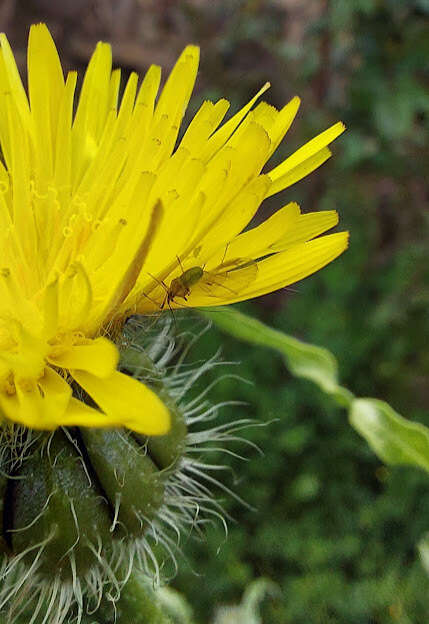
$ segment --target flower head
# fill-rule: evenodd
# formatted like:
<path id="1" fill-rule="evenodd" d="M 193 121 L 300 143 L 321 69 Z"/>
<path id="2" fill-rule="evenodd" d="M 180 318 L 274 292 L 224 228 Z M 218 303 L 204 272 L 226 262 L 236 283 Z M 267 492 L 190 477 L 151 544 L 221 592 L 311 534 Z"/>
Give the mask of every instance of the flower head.
<path id="1" fill-rule="evenodd" d="M 161 69 L 151 65 L 139 88 L 137 74 L 131 73 L 119 105 L 120 70 L 112 71 L 111 46 L 99 42 L 86 72 L 75 114 L 76 72 L 70 72 L 65 79 L 55 46 L 45 24 L 31 27 L 28 49 L 28 97 L 24 89 L 5 34 L 0 35 L 0 136 L 3 158 L 0 164 L 0 409 L 5 418 L 38 429 L 53 429 L 60 425 L 125 426 L 148 435 L 163 434 L 169 429 L 169 412 L 157 396 L 140 382 L 118 371 L 118 349 L 110 339 L 127 316 L 172 307 L 217 305 L 255 297 L 290 284 L 318 270 L 339 255 L 347 246 L 347 232 L 314 238 L 337 224 L 337 213 L 330 211 L 303 215 L 296 204 L 287 204 L 261 225 L 243 233 L 263 199 L 286 188 L 315 169 L 331 155 L 327 145 L 345 129 L 341 122 L 333 125 L 265 175 L 260 172 L 291 125 L 300 103 L 296 97 L 280 111 L 263 102 L 251 110 L 267 85 L 242 109 L 221 126 L 229 105 L 227 101 L 204 102 L 176 147 L 180 125 L 196 78 L 199 53 L 195 46 L 188 46 L 178 60 L 157 100 Z M 91 397 L 94 408 L 78 398 L 85 393 Z"/>

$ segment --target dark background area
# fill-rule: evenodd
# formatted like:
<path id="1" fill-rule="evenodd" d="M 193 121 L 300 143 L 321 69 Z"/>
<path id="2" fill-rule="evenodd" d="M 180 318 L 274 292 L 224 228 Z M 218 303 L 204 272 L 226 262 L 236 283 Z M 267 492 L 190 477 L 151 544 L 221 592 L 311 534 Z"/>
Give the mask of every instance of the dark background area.
<path id="1" fill-rule="evenodd" d="M 301 144 L 339 119 L 346 123 L 349 131 L 334 144 L 334 157 L 317 172 L 268 202 L 261 216 L 294 199 L 306 210 L 338 209 L 342 228 L 351 230 L 351 249 L 329 267 L 294 287 L 264 297 L 241 307 L 272 325 L 305 340 L 328 347 L 339 359 L 342 382 L 358 395 L 382 397 L 403 415 L 429 425 L 429 358 L 428 341 L 429 271 L 427 189 L 429 104 L 429 0 L 158 0 L 61 0 L 1 0 L 0 29 L 6 32 L 23 69 L 28 25 L 46 20 L 57 42 L 65 68 L 84 68 L 97 39 L 111 41 L 116 65 L 142 72 L 154 61 L 169 69 L 185 44 L 194 41 L 202 46 L 201 68 L 189 113 L 194 112 L 205 98 L 227 97 L 236 111 L 267 79 L 273 84 L 265 99 L 279 108 L 297 93 L 304 103 L 276 158 L 284 158 Z M 264 622 L 271 624 L 426 624 L 429 620 L 429 581 L 417 555 L 416 543 L 429 528 L 429 483 L 427 475 L 414 469 L 386 469 L 348 424 L 346 415 L 309 383 L 289 378 L 278 355 L 225 339 L 214 330 L 198 343 L 196 358 L 211 355 L 222 341 L 224 360 L 240 361 L 240 375 L 257 383 L 248 385 L 225 379 L 212 390 L 213 400 L 238 399 L 248 402 L 248 407 L 223 410 L 222 419 L 248 417 L 272 424 L 245 433 L 263 449 L 263 458 L 250 449 L 247 463 L 224 456 L 234 473 L 228 484 L 258 510 L 252 512 L 225 496 L 224 504 L 235 520 L 226 539 L 221 527 L 208 529 L 206 542 L 185 541 L 186 561 L 174 583 L 188 598 L 200 623 L 206 624 L 219 603 L 238 602 L 246 586 L 260 575 L 279 583 L 282 595 L 263 604 Z"/>

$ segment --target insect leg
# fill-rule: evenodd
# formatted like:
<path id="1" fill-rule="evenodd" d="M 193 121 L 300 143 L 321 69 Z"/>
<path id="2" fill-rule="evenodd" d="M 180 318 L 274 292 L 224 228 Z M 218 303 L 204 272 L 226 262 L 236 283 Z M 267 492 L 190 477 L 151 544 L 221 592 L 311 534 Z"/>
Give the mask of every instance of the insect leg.
<path id="1" fill-rule="evenodd" d="M 225 249 L 220 266 L 223 265 L 227 252 L 228 248 L 230 243 L 228 242 L 225 247 Z"/>
<path id="2" fill-rule="evenodd" d="M 162 286 L 165 292 L 165 295 L 163 300 L 160 306 L 160 311 L 161 309 L 162 311 L 165 306 L 166 301 L 169 295 L 169 289 L 168 287 L 163 280 L 160 280 L 156 277 L 150 273 L 147 274 L 157 283 L 161 286 Z M 145 296 L 149 298 L 146 294 Z"/>

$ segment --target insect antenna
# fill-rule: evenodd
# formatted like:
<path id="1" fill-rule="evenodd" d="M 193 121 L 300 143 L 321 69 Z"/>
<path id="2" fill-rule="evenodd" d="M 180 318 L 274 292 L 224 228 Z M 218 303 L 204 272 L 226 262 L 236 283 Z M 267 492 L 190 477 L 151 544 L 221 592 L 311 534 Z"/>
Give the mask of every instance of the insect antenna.
<path id="1" fill-rule="evenodd" d="M 169 293 L 169 289 L 167 285 L 166 285 L 164 281 L 160 280 L 156 277 L 150 273 L 147 274 L 159 285 L 163 288 L 166 294 L 162 302 L 159 307 L 160 307 L 160 310 L 163 310 L 165 303 L 168 298 Z M 156 302 L 149 297 L 149 296 L 145 294 L 146 297 L 157 305 L 160 305 Z"/>
<path id="2" fill-rule="evenodd" d="M 228 248 L 230 243 L 228 242 L 225 247 L 225 249 L 220 265 L 223 265 L 227 252 Z"/>

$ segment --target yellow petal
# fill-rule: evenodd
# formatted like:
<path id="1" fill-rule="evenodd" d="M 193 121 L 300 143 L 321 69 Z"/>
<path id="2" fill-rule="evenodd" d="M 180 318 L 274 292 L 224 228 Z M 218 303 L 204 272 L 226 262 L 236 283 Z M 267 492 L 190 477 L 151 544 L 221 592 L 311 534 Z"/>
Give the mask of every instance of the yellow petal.
<path id="1" fill-rule="evenodd" d="M 348 232 L 339 232 L 296 245 L 283 252 L 277 253 L 264 260 L 258 261 L 258 277 L 246 292 L 246 297 L 258 296 L 282 288 L 298 281 L 310 275 L 325 266 L 341 254 L 348 247 Z"/>
<path id="2" fill-rule="evenodd" d="M 112 62 L 112 55 L 110 45 L 99 42 L 90 61 L 83 82 L 73 126 L 73 157 L 74 162 L 73 179 L 73 186 L 76 188 L 88 164 L 95 155 L 98 149 L 98 144 L 104 129 L 111 95 L 110 88 L 110 82 Z"/>
<path id="3" fill-rule="evenodd" d="M 170 428 L 170 417 L 168 409 L 153 391 L 136 379 L 116 371 L 106 378 L 102 379 L 84 371 L 71 370 L 71 374 L 82 387 L 91 397 L 105 414 L 114 421 L 135 431 L 147 435 L 162 435 L 168 432 Z"/>
<path id="4" fill-rule="evenodd" d="M 28 100 L 17 67 L 13 54 L 6 36 L 4 33 L 0 33 L 0 44 L 4 66 L 7 77 L 8 85 L 14 100 L 22 118 L 24 123 L 27 124 L 30 122 L 30 113 Z M 3 85 L 4 88 L 7 85 Z"/>
<path id="5" fill-rule="evenodd" d="M 307 241 L 325 232 L 338 224 L 339 217 L 337 211 L 322 211 L 300 215 L 293 228 L 283 234 L 278 241 L 270 246 L 270 251 L 282 251 L 295 244 Z"/>
<path id="6" fill-rule="evenodd" d="M 99 42 L 90 60 L 84 78 L 74 122 L 74 131 L 79 135 L 81 131 L 85 131 L 96 140 L 99 139 L 103 130 L 110 100 L 110 84 L 112 61 L 112 53 L 110 45 L 105 43 Z"/>
<path id="7" fill-rule="evenodd" d="M 75 345 L 66 350 L 59 348 L 56 353 L 55 347 L 48 357 L 48 359 L 51 364 L 63 369 L 77 369 L 87 371 L 100 378 L 105 378 L 111 375 L 116 369 L 119 359 L 119 354 L 115 345 L 109 340 L 103 337 L 99 337 L 89 341 L 85 344 Z"/>
<path id="8" fill-rule="evenodd" d="M 172 70 L 165 84 L 154 112 L 154 120 L 155 124 L 163 115 L 168 115 L 173 122 L 179 125 L 182 119 L 188 104 L 194 85 L 198 69 L 199 59 L 199 47 L 192 45 L 188 45 L 183 51 Z"/>
<path id="9" fill-rule="evenodd" d="M 297 222 L 301 214 L 298 204 L 294 203 L 290 203 L 280 209 L 258 226 L 251 229 L 241 234 L 231 241 L 225 255 L 225 259 L 239 257 L 244 257 L 257 258 L 265 254 L 270 247 L 288 232 L 292 230 Z"/>
<path id="10" fill-rule="evenodd" d="M 47 430 L 52 430 L 63 424 L 62 418 L 67 408 L 71 395 L 71 387 L 55 371 L 47 367 L 42 378 L 37 381 L 24 381 L 16 383 L 16 394 L 10 395 L 0 392 L 0 408 L 8 419 L 34 429 Z"/>
<path id="11" fill-rule="evenodd" d="M 59 303 L 60 317 L 63 323 L 70 329 L 77 330 L 85 326 L 89 319 L 93 300 L 93 296 L 92 285 L 87 272 L 81 263 L 76 261 L 69 266 L 67 273 L 60 284 L 59 293 Z"/>
<path id="12" fill-rule="evenodd" d="M 253 111 L 253 120 L 263 126 L 269 135 L 271 142 L 271 146 L 269 156 L 271 156 L 278 146 L 290 127 L 296 115 L 300 105 L 300 99 L 296 96 L 279 111 L 275 107 L 270 105 L 265 102 L 260 103 Z"/>
<path id="13" fill-rule="evenodd" d="M 270 140 L 266 131 L 260 124 L 250 122 L 233 136 L 230 143 L 218 152 L 210 163 L 210 168 L 221 162 L 222 169 L 229 168 L 227 177 L 222 187 L 215 188 L 214 205 L 201 224 L 200 229 L 205 230 L 208 224 L 213 225 L 228 206 L 238 195 L 242 191 L 258 176 L 267 158 L 270 147 Z"/>
<path id="14" fill-rule="evenodd" d="M 120 427 L 123 423 L 115 419 L 112 415 L 108 415 L 96 409 L 89 406 L 81 401 L 71 397 L 66 410 L 62 417 L 61 424 L 63 426 L 105 427 Z"/>
<path id="15" fill-rule="evenodd" d="M 212 300 L 211 305 L 216 305 L 227 297 L 233 296 L 238 297 L 242 291 L 249 288 L 251 284 L 256 279 L 258 271 L 257 263 L 247 260 L 243 258 L 237 265 L 230 265 L 229 269 L 222 265 L 212 271 L 205 271 L 201 280 L 191 289 L 191 293 L 188 300 L 187 306 L 199 305 L 193 302 L 208 297 Z M 172 307 L 184 307 L 178 301 L 174 301 Z M 214 303 L 213 298 L 219 300 Z"/>
<path id="16" fill-rule="evenodd" d="M 218 264 L 237 258 L 241 258 L 258 259 L 273 252 L 273 245 L 289 232 L 293 232 L 296 225 L 301 215 L 299 207 L 296 203 L 290 203 L 279 210 L 264 222 L 258 226 L 240 234 L 230 241 L 227 246 L 220 247 L 206 262 L 206 267 L 209 270 Z"/>
<path id="17" fill-rule="evenodd" d="M 43 293 L 44 331 L 45 336 L 49 338 L 56 332 L 58 324 L 59 300 L 59 287 L 58 278 L 57 278 L 47 285 Z"/>
<path id="18" fill-rule="evenodd" d="M 136 100 L 129 132 L 129 158 L 126 171 L 124 173 L 125 177 L 130 171 L 134 171 L 136 166 L 146 170 L 147 167 L 144 162 L 145 148 L 148 139 L 150 126 L 152 122 L 156 96 L 158 92 L 161 76 L 161 68 L 153 64 L 146 73 L 139 90 Z"/>
<path id="19" fill-rule="evenodd" d="M 55 157 L 55 166 L 54 171 L 55 183 L 61 192 L 61 199 L 66 199 L 67 195 L 63 189 L 68 188 L 71 183 L 72 159 L 72 155 L 71 151 L 72 147 L 72 126 L 73 102 L 77 79 L 77 72 L 69 72 L 67 78 L 60 105 L 56 136 Z"/>
<path id="20" fill-rule="evenodd" d="M 267 193 L 267 197 L 271 196 L 283 190 L 297 182 L 311 173 L 329 159 L 332 154 L 329 148 L 325 147 L 318 152 L 312 156 L 311 156 L 290 170 L 286 172 L 280 177 L 274 180 Z"/>
<path id="21" fill-rule="evenodd" d="M 205 203 L 205 197 L 200 193 L 188 207 L 190 213 L 184 217 L 180 210 L 175 210 L 170 214 L 170 218 L 166 217 L 164 221 L 164 226 L 158 237 L 154 242 L 154 245 L 143 268 L 140 286 L 152 281 L 149 274 L 155 275 L 159 281 L 164 279 L 173 271 L 180 268 L 177 258 L 181 256 L 189 247 L 189 240 L 192 236 L 197 228 Z"/>
<path id="22" fill-rule="evenodd" d="M 296 245 L 283 252 L 277 253 L 257 263 L 258 271 L 256 278 L 244 289 L 236 295 L 227 292 L 222 299 L 217 301 L 217 305 L 228 304 L 256 297 L 285 287 L 310 275 L 328 264 L 342 253 L 348 247 L 348 232 L 339 232 Z M 213 305 L 213 299 L 206 296 L 196 296 L 192 301 L 192 305 L 201 307 Z"/>
<path id="23" fill-rule="evenodd" d="M 136 73 L 132 72 L 128 80 L 122 99 L 118 115 L 110 111 L 109 123 L 106 124 L 99 143 L 97 155 L 93 159 L 86 171 L 78 187 L 79 194 L 88 194 L 88 202 L 96 205 L 100 203 L 99 197 L 107 196 L 107 186 L 115 183 L 122 169 L 127 147 L 125 139 L 132 115 L 136 94 L 138 77 Z"/>
<path id="24" fill-rule="evenodd" d="M 269 187 L 269 180 L 268 176 L 260 176 L 255 179 L 230 203 L 222 214 L 217 219 L 204 238 L 198 242 L 203 247 L 199 255 L 204 262 L 210 258 L 211 252 L 221 247 L 221 252 L 225 252 L 225 245 L 241 232 L 248 224 L 255 214 Z M 214 262 L 210 260 L 208 265 L 213 266 Z M 242 255 L 248 257 L 248 253 Z"/>
<path id="25" fill-rule="evenodd" d="M 13 178 L 13 218 L 19 240 L 26 259 L 34 257 L 36 249 L 36 230 L 33 212 L 28 210 L 28 206 L 31 205 L 30 192 L 30 150 L 28 128 L 24 127 L 14 100 L 10 94 L 5 94 L 6 112 L 8 123 L 10 143 L 10 161 L 7 166 Z M 31 275 L 31 270 L 26 273 Z"/>
<path id="26" fill-rule="evenodd" d="M 305 144 L 279 165 L 269 172 L 270 178 L 274 181 L 276 180 L 306 160 L 314 155 L 329 144 L 345 131 L 345 125 L 341 122 L 337 122 L 333 126 L 321 133 Z"/>
<path id="27" fill-rule="evenodd" d="M 215 104 L 209 101 L 205 101 L 190 123 L 184 135 L 180 144 L 182 148 L 186 148 L 196 157 L 200 154 L 210 136 L 215 130 L 221 122 L 229 107 L 229 102 L 226 100 L 220 100 Z"/>
<path id="28" fill-rule="evenodd" d="M 211 136 L 206 146 L 200 156 L 202 160 L 207 161 L 211 159 L 217 152 L 228 140 L 244 118 L 248 113 L 253 105 L 262 94 L 270 87 L 270 83 L 266 82 L 263 86 L 253 98 L 218 130 Z"/>
<path id="29" fill-rule="evenodd" d="M 273 125 L 271 132 L 272 138 L 271 154 L 275 151 L 289 129 L 298 111 L 301 101 L 299 97 L 295 96 L 280 110 Z"/>
<path id="30" fill-rule="evenodd" d="M 106 297 L 105 306 L 101 309 L 99 318 L 97 320 L 99 325 L 108 323 L 115 315 L 120 306 L 127 298 L 134 286 L 138 278 L 145 260 L 150 250 L 163 217 L 162 205 L 159 201 L 153 209 L 150 218 L 147 230 L 138 247 L 131 258 L 125 258 L 122 262 L 122 271 L 119 275 L 119 279 L 112 279 L 112 284 L 113 288 L 109 297 Z M 91 329 L 95 330 L 96 326 Z"/>
<path id="31" fill-rule="evenodd" d="M 30 28 L 28 47 L 28 84 L 31 112 L 33 118 L 37 151 L 36 157 L 37 169 L 37 177 L 44 190 L 52 177 L 54 166 L 54 147 L 56 136 L 59 110 L 64 90 L 64 80 L 61 65 L 54 42 L 45 24 L 37 24 Z"/>

